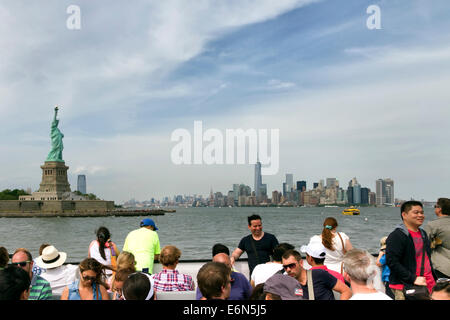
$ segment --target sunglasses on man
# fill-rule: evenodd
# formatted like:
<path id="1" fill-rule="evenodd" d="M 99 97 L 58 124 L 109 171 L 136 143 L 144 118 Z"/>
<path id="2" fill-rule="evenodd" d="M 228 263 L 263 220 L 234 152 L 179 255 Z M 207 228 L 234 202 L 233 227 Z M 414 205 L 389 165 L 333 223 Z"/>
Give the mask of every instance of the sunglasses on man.
<path id="1" fill-rule="evenodd" d="M 24 267 L 28 264 L 26 263 L 30 263 L 32 261 L 23 261 L 19 262 L 15 262 L 11 263 L 13 266 L 17 266 Z"/>
<path id="2" fill-rule="evenodd" d="M 290 263 L 292 264 L 284 265 L 283 266 L 284 270 L 287 270 L 288 268 L 292 269 L 296 267 L 297 264 L 295 263 Z"/>

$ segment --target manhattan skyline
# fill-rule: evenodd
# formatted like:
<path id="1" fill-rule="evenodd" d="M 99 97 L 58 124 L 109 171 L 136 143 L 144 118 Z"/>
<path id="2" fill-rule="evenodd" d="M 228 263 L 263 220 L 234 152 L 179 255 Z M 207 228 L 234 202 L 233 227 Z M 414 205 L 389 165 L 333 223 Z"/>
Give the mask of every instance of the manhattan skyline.
<path id="1" fill-rule="evenodd" d="M 450 34 L 441 31 L 450 29 L 450 3 L 445 0 L 424 1 L 420 0 L 379 1 L 365 0 L 307 0 L 191 1 L 175 0 L 138 2 L 130 4 L 103 0 L 79 3 L 82 21 L 79 29 L 68 29 L 68 3 L 55 0 L 34 2 L 6 0 L 0 3 L 0 88 L 0 134 L 2 138 L 0 164 L 0 189 L 38 189 L 41 176 L 40 168 L 50 149 L 49 131 L 53 106 L 59 105 L 59 126 L 64 135 L 64 159 L 69 167 L 68 176 L 72 191 L 77 189 L 77 175 L 86 175 L 88 190 L 102 198 L 120 203 L 128 200 L 182 194 L 209 194 L 211 187 L 226 193 L 234 182 L 254 186 L 254 164 L 174 164 L 171 158 L 172 147 L 171 134 L 180 127 L 193 133 L 194 121 L 202 121 L 204 128 L 224 132 L 228 129 L 279 129 L 279 166 L 277 174 L 261 176 L 267 191 L 281 190 L 286 173 L 309 183 L 335 176 L 343 185 L 356 176 L 360 184 L 374 191 L 376 179 L 388 177 L 395 181 L 395 196 L 401 199 L 413 198 L 433 201 L 450 190 L 448 119 L 450 115 Z M 371 15 L 367 10 L 372 5 L 380 7 L 380 29 L 368 29 L 367 22 Z"/>

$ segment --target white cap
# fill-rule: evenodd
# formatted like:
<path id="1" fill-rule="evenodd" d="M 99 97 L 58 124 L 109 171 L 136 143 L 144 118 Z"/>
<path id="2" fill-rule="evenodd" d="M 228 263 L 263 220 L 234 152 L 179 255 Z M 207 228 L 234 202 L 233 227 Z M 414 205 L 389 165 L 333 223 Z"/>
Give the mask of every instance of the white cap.
<path id="1" fill-rule="evenodd" d="M 301 252 L 306 253 L 313 258 L 324 259 L 326 255 L 326 251 L 325 248 L 322 243 L 318 242 L 311 242 L 307 245 L 304 245 L 300 248 Z"/>

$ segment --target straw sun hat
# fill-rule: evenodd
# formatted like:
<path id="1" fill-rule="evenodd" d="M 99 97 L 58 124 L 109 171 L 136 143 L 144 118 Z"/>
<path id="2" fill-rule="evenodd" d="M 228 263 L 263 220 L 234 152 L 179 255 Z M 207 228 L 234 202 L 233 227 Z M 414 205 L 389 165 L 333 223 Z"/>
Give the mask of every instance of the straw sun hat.
<path id="1" fill-rule="evenodd" d="M 55 268 L 61 266 L 66 261 L 67 255 L 65 252 L 60 252 L 53 246 L 47 246 L 43 251 L 41 256 L 38 257 L 35 262 L 39 267 L 47 269 Z"/>

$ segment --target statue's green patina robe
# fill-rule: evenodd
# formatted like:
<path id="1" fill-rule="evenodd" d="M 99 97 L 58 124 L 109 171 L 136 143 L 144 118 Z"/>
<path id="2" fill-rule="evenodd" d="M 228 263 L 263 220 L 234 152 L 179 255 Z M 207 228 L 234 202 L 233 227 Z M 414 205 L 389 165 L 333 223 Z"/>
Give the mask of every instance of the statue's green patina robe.
<path id="1" fill-rule="evenodd" d="M 63 157 L 62 159 L 63 143 L 63 138 L 64 136 L 58 128 L 59 120 L 56 119 L 58 110 L 58 107 L 56 107 L 54 117 L 51 128 L 51 132 L 50 134 L 52 147 L 47 157 L 46 161 L 55 161 L 64 162 Z"/>

